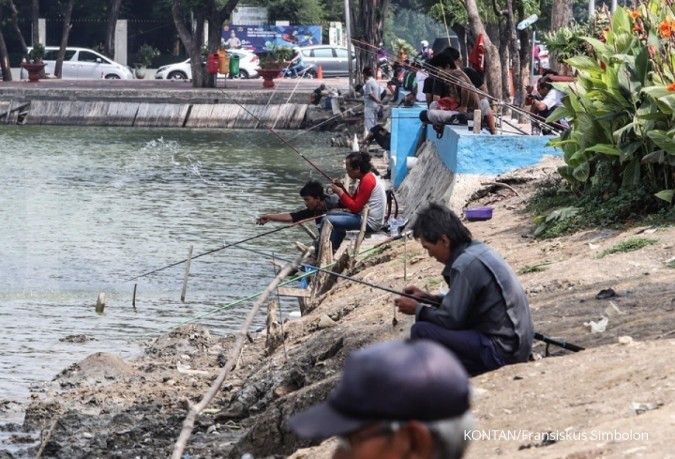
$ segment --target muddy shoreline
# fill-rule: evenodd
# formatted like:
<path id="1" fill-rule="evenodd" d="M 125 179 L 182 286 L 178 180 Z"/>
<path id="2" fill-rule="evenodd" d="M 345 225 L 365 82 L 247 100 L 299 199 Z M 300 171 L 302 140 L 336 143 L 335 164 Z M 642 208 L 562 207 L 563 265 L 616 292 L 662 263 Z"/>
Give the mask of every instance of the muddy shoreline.
<path id="1" fill-rule="evenodd" d="M 468 223 L 475 237 L 495 247 L 515 268 L 528 293 L 537 330 L 588 348 L 577 355 L 551 347 L 553 357 L 545 358 L 545 345 L 535 345 L 536 361 L 507 367 L 473 379 L 475 398 L 472 406 L 481 430 L 516 429 L 531 432 L 587 432 L 587 440 L 557 437 L 554 442 L 543 442 L 535 435 L 514 439 L 496 438 L 472 441 L 467 457 L 587 457 L 664 456 L 670 453 L 670 435 L 675 429 L 675 370 L 669 360 L 675 345 L 675 271 L 666 264 L 675 254 L 674 226 L 658 227 L 599 228 L 551 240 L 536 240 L 531 216 L 523 208 L 535 189 L 555 177 L 555 160 L 531 169 L 516 171 L 501 178 L 519 193 L 500 187 L 488 187 L 473 195 L 472 206 L 491 205 L 496 209 L 492 221 Z M 11 452 L 0 452 L 0 457 L 35 457 L 42 444 L 42 457 L 169 457 L 186 412 L 185 400 L 199 401 L 222 366 L 235 339 L 212 336 L 206 329 L 190 324 L 147 343 L 140 358 L 127 362 L 111 354 L 95 354 L 61 372 L 53 381 L 32 393 L 23 424 L 9 424 Z M 376 341 L 407 337 L 413 318 L 398 316 L 398 324 L 392 327 L 392 294 L 339 280 L 309 315 L 284 324 L 285 344 L 268 355 L 263 334 L 253 334 L 219 396 L 198 420 L 186 451 L 191 458 L 240 457 L 244 452 L 259 457 L 284 457 L 303 447 L 294 457 L 331 457 L 332 441 L 316 446 L 297 441 L 284 423 L 287 415 L 323 399 L 334 385 L 346 356 L 353 350 Z M 418 243 L 397 241 L 359 261 L 357 278 L 395 289 L 413 283 L 434 291 L 443 285 L 439 265 L 429 259 Z M 639 234 L 657 242 L 636 252 L 620 253 L 600 258 L 601 251 Z M 630 431 L 649 433 L 649 439 L 590 438 L 590 432 Z M 593 333 L 583 324 L 605 317 L 609 320 L 605 332 Z M 605 298 L 598 292 L 611 287 L 616 294 Z M 539 271 L 529 271 L 528 266 L 542 265 Z"/>

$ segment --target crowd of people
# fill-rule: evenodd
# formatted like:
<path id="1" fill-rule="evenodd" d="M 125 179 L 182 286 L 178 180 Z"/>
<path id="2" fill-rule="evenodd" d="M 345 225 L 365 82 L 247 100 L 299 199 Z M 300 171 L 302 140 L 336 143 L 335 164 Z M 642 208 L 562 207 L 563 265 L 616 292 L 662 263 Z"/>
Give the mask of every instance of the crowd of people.
<path id="1" fill-rule="evenodd" d="M 448 287 L 447 291 L 432 293 L 410 284 L 392 302 L 399 312 L 415 317 L 407 340 L 375 344 L 354 352 L 347 358 L 341 379 L 326 401 L 291 416 L 288 424 L 299 437 L 317 440 L 337 436 L 339 441 L 334 457 L 345 458 L 415 457 L 426 458 L 460 458 L 468 445 L 465 432 L 472 428 L 469 377 L 495 370 L 505 365 L 526 362 L 530 358 L 534 333 L 532 318 L 525 291 L 510 266 L 494 249 L 477 240 L 454 212 L 442 204 L 428 203 L 418 214 L 411 232 L 431 257 L 443 265 L 441 273 Z M 295 212 L 261 214 L 257 220 L 258 225 L 273 221 L 288 223 L 314 218 L 320 230 L 327 221 L 333 225 L 330 238 L 334 252 L 340 247 L 347 231 L 362 228 L 364 206 L 368 206 L 367 232 L 379 231 L 385 224 L 386 198 L 384 186 L 367 152 L 357 151 L 345 156 L 345 174 L 359 184 L 351 194 L 339 180 L 331 181 L 326 190 L 319 182 L 310 181 L 299 191 L 306 208 Z M 424 78 L 410 77 L 416 83 L 411 98 L 422 94 L 428 107 L 421 119 L 433 124 L 438 111 L 449 111 L 468 119 L 474 110 L 480 110 L 481 123 L 494 134 L 494 118 L 487 100 L 471 87 L 485 92 L 483 74 L 472 66 L 462 67 L 459 52 L 450 47 L 434 55 L 426 42 L 422 42 L 417 58 L 425 62 L 416 69 Z M 375 141 L 385 150 L 390 149 L 391 135 L 379 122 L 378 113 L 384 99 L 404 87 L 405 73 L 397 84 L 390 82 L 384 94 L 370 67 L 363 70 L 364 121 L 367 133 L 365 144 Z M 546 117 L 561 100 L 547 79 L 543 77 L 532 100 L 532 109 Z M 430 68 L 438 69 L 441 73 L 423 72 Z"/>

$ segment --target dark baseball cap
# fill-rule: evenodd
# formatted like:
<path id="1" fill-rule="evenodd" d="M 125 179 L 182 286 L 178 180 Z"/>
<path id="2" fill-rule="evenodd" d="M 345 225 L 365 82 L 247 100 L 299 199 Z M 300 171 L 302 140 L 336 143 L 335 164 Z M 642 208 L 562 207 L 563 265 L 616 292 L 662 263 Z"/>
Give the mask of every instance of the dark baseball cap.
<path id="1" fill-rule="evenodd" d="M 427 422 L 453 418 L 463 415 L 469 408 L 469 379 L 463 367 L 448 350 L 431 341 L 418 340 L 409 342 L 395 341 L 382 343 L 366 347 L 351 354 L 346 360 L 342 378 L 327 400 L 289 418 L 289 424 L 299 437 L 319 440 L 333 436 L 351 433 L 369 424 L 380 421 L 402 421 L 415 420 Z"/>

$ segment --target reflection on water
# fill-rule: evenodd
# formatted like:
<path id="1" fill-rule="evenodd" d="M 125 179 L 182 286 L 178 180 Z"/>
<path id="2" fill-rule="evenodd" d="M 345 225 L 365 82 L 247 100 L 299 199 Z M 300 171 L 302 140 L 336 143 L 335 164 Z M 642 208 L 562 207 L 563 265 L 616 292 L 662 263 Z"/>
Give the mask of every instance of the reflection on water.
<path id="1" fill-rule="evenodd" d="M 23 399 L 30 383 L 51 379 L 59 370 L 93 352 L 134 353 L 138 342 L 247 294 L 262 290 L 275 274 L 272 265 L 257 255 L 231 248 L 193 261 L 186 304 L 179 301 L 184 265 L 180 265 L 138 280 L 137 312 L 131 306 L 133 283 L 124 279 L 185 258 L 192 243 L 195 254 L 272 229 L 270 225 L 261 228 L 254 225 L 254 217 L 260 212 L 298 207 L 302 203 L 296 191 L 309 178 L 318 178 L 298 156 L 264 131 L 206 131 L 52 127 L 0 127 L 0 321 L 0 399 Z M 308 158 L 321 156 L 320 163 L 330 174 L 341 170 L 340 151 L 329 157 L 326 136 L 311 132 L 293 141 Z M 200 319 L 216 333 L 228 333 L 239 326 L 251 301 Z M 302 231 L 279 231 L 251 244 L 287 256 L 294 256 L 290 241 L 306 238 Z M 93 305 L 99 292 L 106 292 L 107 306 L 104 315 L 96 315 Z M 82 345 L 60 341 L 65 336 L 83 333 L 95 339 Z"/>

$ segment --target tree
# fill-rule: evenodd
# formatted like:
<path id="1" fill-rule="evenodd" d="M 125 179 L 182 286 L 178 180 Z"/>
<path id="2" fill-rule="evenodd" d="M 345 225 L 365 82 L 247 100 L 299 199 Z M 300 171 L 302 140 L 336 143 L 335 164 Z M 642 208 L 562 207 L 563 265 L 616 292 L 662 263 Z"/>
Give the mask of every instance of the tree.
<path id="1" fill-rule="evenodd" d="M 357 82 L 361 82 L 362 78 L 362 70 L 366 67 L 374 68 L 375 60 L 375 51 L 384 40 L 384 26 L 386 11 L 388 10 L 389 0 L 359 0 L 358 8 L 351 8 L 351 20 L 353 27 L 352 35 L 354 39 L 358 40 L 354 46 L 356 57 L 355 77 Z"/>
<path id="2" fill-rule="evenodd" d="M 318 0 L 272 0 L 268 6 L 269 21 L 286 20 L 293 24 L 321 24 L 324 20 L 324 11 L 322 6 Z"/>
<path id="3" fill-rule="evenodd" d="M 39 41 L 39 0 L 32 0 L 31 9 L 31 26 L 32 24 L 31 33 L 31 43 L 34 47 Z"/>
<path id="4" fill-rule="evenodd" d="M 572 13 L 572 0 L 558 0 L 553 2 L 553 6 L 551 12 L 551 30 L 554 31 L 568 25 L 571 21 L 573 17 Z M 554 59 L 549 62 L 551 69 L 558 71 L 560 70 L 560 63 Z"/>
<path id="5" fill-rule="evenodd" d="M 115 33 L 116 25 L 121 8 L 122 2 L 124 0 L 110 0 L 109 14 L 108 15 L 104 45 L 104 53 L 110 57 L 114 57 Z"/>
<path id="6" fill-rule="evenodd" d="M 485 69 L 486 83 L 488 86 L 490 94 L 500 100 L 502 99 L 502 76 L 499 53 L 486 31 L 485 26 L 479 14 L 478 7 L 475 0 L 461 0 L 467 12 L 469 25 L 473 33 L 477 36 L 482 34 L 484 38 L 485 48 Z"/>
<path id="7" fill-rule="evenodd" d="M 3 81 L 12 81 L 11 69 L 6 45 L 2 31 L 1 27 L 2 23 L 3 13 L 1 6 L 0 8 L 0 69 L 2 72 Z"/>
<path id="8" fill-rule="evenodd" d="M 10 19 L 16 35 L 19 41 L 22 51 L 24 55 L 28 52 L 26 43 L 18 24 L 18 12 L 13 0 L 5 0 L 6 5 L 8 6 L 11 14 Z"/>
<path id="9" fill-rule="evenodd" d="M 205 21 L 209 20 L 208 52 L 215 52 L 220 46 L 222 35 L 222 25 L 237 5 L 238 0 L 227 0 L 224 4 L 215 0 L 172 0 L 171 10 L 173 19 L 180 38 L 191 60 L 192 79 L 193 87 L 215 86 L 215 76 L 208 78 L 202 66 L 201 46 L 204 41 L 203 29 Z M 186 26 L 184 18 L 185 14 L 183 3 L 193 11 L 195 23 L 195 30 L 193 31 Z"/>
<path id="10" fill-rule="evenodd" d="M 54 74 L 57 78 L 61 78 L 63 61 L 64 59 L 70 31 L 72 27 L 71 20 L 72 13 L 74 6 L 75 0 L 68 0 L 68 2 L 64 14 L 64 20 L 60 47 L 55 65 Z"/>

